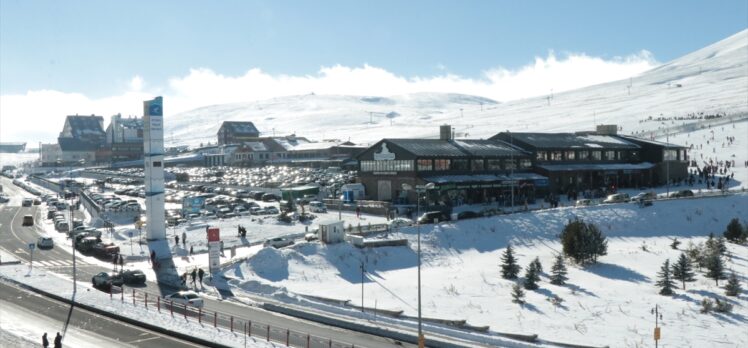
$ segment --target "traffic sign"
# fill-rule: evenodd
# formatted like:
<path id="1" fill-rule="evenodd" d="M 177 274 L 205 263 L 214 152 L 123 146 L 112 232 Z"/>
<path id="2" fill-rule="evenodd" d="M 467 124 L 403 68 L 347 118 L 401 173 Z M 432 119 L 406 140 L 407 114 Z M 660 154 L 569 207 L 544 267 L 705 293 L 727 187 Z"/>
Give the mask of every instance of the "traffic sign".
<path id="1" fill-rule="evenodd" d="M 133 231 L 128 231 L 128 237 L 131 238 L 133 237 Z"/>
<path id="2" fill-rule="evenodd" d="M 34 243 L 30 243 L 29 242 L 28 247 L 30 250 L 34 250 L 36 245 Z"/>

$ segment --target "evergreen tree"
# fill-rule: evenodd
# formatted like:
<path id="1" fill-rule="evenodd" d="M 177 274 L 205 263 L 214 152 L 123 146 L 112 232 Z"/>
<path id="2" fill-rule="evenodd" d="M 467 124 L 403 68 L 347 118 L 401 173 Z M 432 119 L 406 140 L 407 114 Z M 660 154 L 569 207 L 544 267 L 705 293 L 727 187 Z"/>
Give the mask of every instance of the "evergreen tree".
<path id="1" fill-rule="evenodd" d="M 740 283 L 735 272 L 733 271 L 732 271 L 725 286 L 725 292 L 727 296 L 738 296 L 738 295 L 742 290 Z"/>
<path id="2" fill-rule="evenodd" d="M 506 249 L 501 258 L 502 262 L 501 267 L 501 274 L 504 279 L 516 279 L 520 270 L 520 266 L 517 264 L 517 260 L 514 255 L 513 249 L 509 243 Z"/>
<path id="3" fill-rule="evenodd" d="M 727 252 L 726 242 L 724 237 L 720 236 L 720 237 L 716 239 L 716 248 L 717 252 L 721 255 L 725 255 Z"/>
<path id="4" fill-rule="evenodd" d="M 681 254 L 677 261 L 672 266 L 672 276 L 673 278 L 682 282 L 683 290 L 687 289 L 686 288 L 686 282 L 690 282 L 695 281 L 693 269 L 690 261 L 685 253 L 681 253 Z"/>
<path id="5" fill-rule="evenodd" d="M 515 283 L 512 287 L 512 292 L 511 294 L 512 298 L 512 302 L 517 303 L 521 305 L 525 303 L 524 299 L 525 293 L 519 285 L 519 284 Z"/>
<path id="6" fill-rule="evenodd" d="M 706 266 L 707 270 L 706 277 L 714 279 L 717 286 L 719 285 L 718 282 L 721 279 L 726 279 L 724 271 L 725 271 L 724 267 L 724 263 L 720 255 L 721 254 L 713 254 L 708 257 Z"/>
<path id="7" fill-rule="evenodd" d="M 538 257 L 536 257 L 532 262 L 532 263 L 535 267 L 536 270 L 538 274 L 542 274 L 543 272 L 543 268 L 541 262 L 540 262 Z"/>
<path id="8" fill-rule="evenodd" d="M 568 280 L 567 274 L 567 270 L 565 265 L 563 255 L 559 254 L 556 258 L 551 270 L 551 283 L 557 285 L 561 285 L 565 284 L 565 281 Z"/>
<path id="9" fill-rule="evenodd" d="M 710 232 L 708 239 L 705 243 L 705 251 L 707 255 L 716 254 L 714 253 L 719 253 L 719 249 L 720 249 L 717 244 L 717 239 L 714 238 L 714 233 Z"/>
<path id="10" fill-rule="evenodd" d="M 598 256 L 607 255 L 607 241 L 598 227 L 591 223 L 586 223 L 578 219 L 568 223 L 560 235 L 564 254 L 570 256 L 578 263 L 592 263 L 596 262 Z"/>
<path id="11" fill-rule="evenodd" d="M 669 259 L 664 262 L 661 268 L 661 271 L 657 274 L 659 279 L 656 283 L 656 286 L 661 287 L 660 294 L 663 295 L 673 295 L 673 288 L 675 285 L 671 277 Z"/>
<path id="12" fill-rule="evenodd" d="M 526 272 L 524 282 L 524 288 L 530 290 L 534 290 L 538 289 L 537 283 L 540 279 L 538 273 L 537 267 L 534 262 L 531 262 L 526 269 Z"/>
<path id="13" fill-rule="evenodd" d="M 726 239 L 732 242 L 737 243 L 742 243 L 746 241 L 746 228 L 744 228 L 737 218 L 733 218 L 729 223 L 726 228 L 723 234 Z"/>
<path id="14" fill-rule="evenodd" d="M 672 249 L 678 249 L 678 246 L 682 243 L 676 238 L 675 237 L 670 245 Z"/>

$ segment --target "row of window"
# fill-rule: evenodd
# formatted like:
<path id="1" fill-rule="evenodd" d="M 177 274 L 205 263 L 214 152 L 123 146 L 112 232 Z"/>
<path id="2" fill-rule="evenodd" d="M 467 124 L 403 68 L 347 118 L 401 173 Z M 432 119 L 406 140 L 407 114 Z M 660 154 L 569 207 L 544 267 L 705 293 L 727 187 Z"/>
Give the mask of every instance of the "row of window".
<path id="1" fill-rule="evenodd" d="M 504 170 L 527 169 L 531 168 L 532 164 L 530 159 L 521 159 L 432 159 L 420 159 L 415 162 L 417 171 L 483 171 L 487 170 L 491 171 Z M 414 161 L 406 160 L 394 160 L 392 161 L 361 161 L 361 172 L 388 171 L 414 171 Z"/>
<path id="2" fill-rule="evenodd" d="M 563 151 L 537 151 L 536 158 L 539 161 L 602 161 L 639 160 L 639 151 L 619 150 L 565 150 Z"/>

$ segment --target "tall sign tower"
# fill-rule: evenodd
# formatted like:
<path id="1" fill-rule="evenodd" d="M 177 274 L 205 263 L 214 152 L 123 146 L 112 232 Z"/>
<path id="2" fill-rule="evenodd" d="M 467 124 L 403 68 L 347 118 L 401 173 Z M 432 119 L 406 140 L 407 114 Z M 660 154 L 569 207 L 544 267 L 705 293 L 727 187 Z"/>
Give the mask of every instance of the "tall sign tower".
<path id="1" fill-rule="evenodd" d="M 163 125 L 163 106 L 162 97 L 158 97 L 149 101 L 144 101 L 144 133 L 143 137 L 144 141 L 144 181 L 146 200 L 146 213 L 147 235 L 147 240 L 162 240 L 166 238 L 166 234 L 164 209 L 164 172 L 163 174 L 164 160 Z"/>

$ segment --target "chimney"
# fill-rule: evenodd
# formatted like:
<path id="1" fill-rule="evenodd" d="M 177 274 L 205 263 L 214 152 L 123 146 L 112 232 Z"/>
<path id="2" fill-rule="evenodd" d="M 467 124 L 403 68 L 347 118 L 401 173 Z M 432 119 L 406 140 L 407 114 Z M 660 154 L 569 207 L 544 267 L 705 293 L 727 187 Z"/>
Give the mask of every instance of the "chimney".
<path id="1" fill-rule="evenodd" d="M 614 125 L 597 125 L 596 128 L 596 133 L 599 135 L 617 135 L 618 126 L 613 124 Z"/>
<path id="2" fill-rule="evenodd" d="M 452 138 L 452 129 L 450 125 L 441 125 L 440 128 L 440 140 L 451 140 Z"/>

